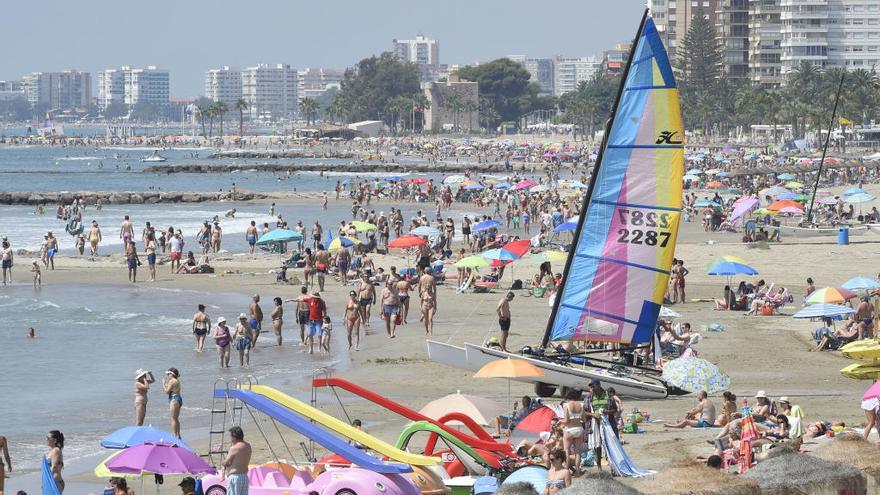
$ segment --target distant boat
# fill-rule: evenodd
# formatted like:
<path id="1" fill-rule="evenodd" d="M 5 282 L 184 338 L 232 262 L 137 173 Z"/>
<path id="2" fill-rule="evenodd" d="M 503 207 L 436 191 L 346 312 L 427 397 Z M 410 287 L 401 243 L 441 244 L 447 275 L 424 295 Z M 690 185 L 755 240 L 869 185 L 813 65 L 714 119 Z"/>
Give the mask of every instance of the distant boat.
<path id="1" fill-rule="evenodd" d="M 153 163 L 158 162 L 163 162 L 167 161 L 167 158 L 163 157 L 164 156 L 159 155 L 158 151 L 154 151 L 152 155 L 145 157 L 140 160 L 142 162 L 149 162 Z"/>

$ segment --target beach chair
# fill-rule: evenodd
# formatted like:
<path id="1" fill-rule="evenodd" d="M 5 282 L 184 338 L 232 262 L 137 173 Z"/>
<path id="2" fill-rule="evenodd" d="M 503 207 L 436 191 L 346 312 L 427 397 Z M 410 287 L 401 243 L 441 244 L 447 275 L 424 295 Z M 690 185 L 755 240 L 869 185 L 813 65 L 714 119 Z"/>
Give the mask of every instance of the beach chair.
<path id="1" fill-rule="evenodd" d="M 464 293 L 471 289 L 476 277 L 475 273 L 472 272 L 470 276 L 461 281 L 457 290 L 458 293 Z"/>

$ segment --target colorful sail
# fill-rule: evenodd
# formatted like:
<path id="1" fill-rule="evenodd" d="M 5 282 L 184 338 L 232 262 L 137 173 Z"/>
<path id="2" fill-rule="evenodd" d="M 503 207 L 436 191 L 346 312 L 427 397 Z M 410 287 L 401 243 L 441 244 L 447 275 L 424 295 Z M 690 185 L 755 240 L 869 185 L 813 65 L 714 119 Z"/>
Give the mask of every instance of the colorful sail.
<path id="1" fill-rule="evenodd" d="M 639 344 L 650 341 L 667 287 L 678 230 L 682 204 L 682 182 L 684 159 L 684 137 L 678 91 L 669 61 L 653 21 L 647 17 L 637 38 L 611 125 L 584 210 L 561 294 L 548 329 L 550 341 L 568 339 Z"/>

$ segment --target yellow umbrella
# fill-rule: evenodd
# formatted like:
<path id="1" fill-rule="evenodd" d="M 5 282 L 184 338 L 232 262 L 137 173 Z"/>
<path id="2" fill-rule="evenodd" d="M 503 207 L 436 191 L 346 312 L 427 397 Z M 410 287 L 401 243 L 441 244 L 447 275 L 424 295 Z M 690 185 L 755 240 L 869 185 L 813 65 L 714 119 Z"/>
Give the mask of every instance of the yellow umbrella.
<path id="1" fill-rule="evenodd" d="M 539 254 L 538 258 L 543 261 L 548 261 L 552 262 L 563 261 L 567 260 L 569 254 L 566 252 L 555 250 L 548 250 L 550 251 L 545 251 Z"/>
<path id="2" fill-rule="evenodd" d="M 361 243 L 357 238 L 352 238 L 341 236 L 332 240 L 328 247 L 328 251 L 332 253 L 339 250 L 343 248 L 351 247 Z"/>
<path id="3" fill-rule="evenodd" d="M 790 181 L 785 184 L 786 187 L 793 189 L 799 189 L 804 187 L 802 183 L 795 181 Z"/>
<path id="4" fill-rule="evenodd" d="M 137 474 L 133 473 L 116 473 L 112 472 L 107 468 L 106 463 L 124 451 L 120 450 L 115 452 L 106 458 L 93 470 L 96 477 L 103 478 L 120 477 L 135 478 L 142 476 L 145 473 L 143 472 Z"/>

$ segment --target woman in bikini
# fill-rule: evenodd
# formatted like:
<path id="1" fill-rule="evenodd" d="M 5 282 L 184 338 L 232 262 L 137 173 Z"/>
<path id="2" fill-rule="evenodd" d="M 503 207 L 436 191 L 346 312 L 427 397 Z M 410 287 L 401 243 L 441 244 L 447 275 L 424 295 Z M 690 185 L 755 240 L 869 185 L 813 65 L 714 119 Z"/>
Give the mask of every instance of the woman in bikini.
<path id="1" fill-rule="evenodd" d="M 172 432 L 177 438 L 181 438 L 180 431 L 180 424 L 179 417 L 182 406 L 181 386 L 179 378 L 179 371 L 175 368 L 169 368 L 166 373 L 163 383 L 164 392 L 168 394 Z"/>
<path id="2" fill-rule="evenodd" d="M 572 473 L 566 465 L 566 454 L 564 450 L 560 449 L 554 449 L 550 455 L 550 467 L 548 471 L 548 478 L 545 490 L 543 492 L 544 495 L 549 495 L 558 493 L 571 486 L 572 480 Z"/>
<path id="3" fill-rule="evenodd" d="M 405 324 L 407 323 L 407 319 L 410 303 L 410 294 L 409 296 L 410 284 L 408 278 L 402 278 L 397 284 L 402 313 L 402 323 Z"/>
<path id="4" fill-rule="evenodd" d="M 89 239 L 91 250 L 91 255 L 96 256 L 98 252 L 98 244 L 102 241 L 102 236 L 101 231 L 98 225 L 97 221 L 93 221 L 91 227 L 89 234 Z"/>
<path id="5" fill-rule="evenodd" d="M 144 423 L 148 398 L 148 394 L 151 381 L 149 372 L 141 369 L 136 372 L 135 381 L 135 402 L 136 426 L 142 426 Z"/>
<path id="6" fill-rule="evenodd" d="M 314 284 L 314 277 L 316 272 L 315 265 L 315 259 L 313 254 L 310 248 L 306 248 L 305 253 L 303 257 L 304 263 L 303 269 L 304 281 L 306 287 L 310 289 Z"/>
<path id="7" fill-rule="evenodd" d="M 275 306 L 271 314 L 272 322 L 277 341 L 278 346 L 282 346 L 282 337 L 283 315 L 283 302 L 280 297 L 276 297 L 273 299 Z"/>
<path id="8" fill-rule="evenodd" d="M 576 474 L 580 474 L 580 465 L 579 458 L 583 442 L 584 432 L 585 417 L 583 405 L 580 399 L 580 392 L 573 389 L 566 394 L 566 400 L 563 406 L 563 418 L 562 425 L 564 434 L 563 437 L 563 446 L 564 452 L 568 455 L 571 460 L 568 464 L 576 468 Z"/>
<path id="9" fill-rule="evenodd" d="M 50 468 L 51 473 L 60 493 L 63 493 L 65 484 L 61 473 L 64 465 L 63 460 L 64 435 L 59 430 L 51 430 L 47 436 L 47 444 L 50 450 L 46 457 L 46 461 Z"/>
<path id="10" fill-rule="evenodd" d="M 5 480 L 7 472 L 12 472 L 12 463 L 8 448 L 8 443 L 6 437 L 0 435 L 0 453 L 2 453 L 2 458 L 0 458 L 0 493 L 1 495 L 4 491 Z"/>
<path id="11" fill-rule="evenodd" d="M 346 326 L 349 349 L 351 349 L 353 343 L 352 338 L 354 334 L 355 340 L 355 350 L 359 352 L 359 347 L 360 337 L 359 333 L 360 327 L 360 310 L 358 297 L 356 291 L 349 291 L 349 299 L 346 304 L 344 317 Z"/>

